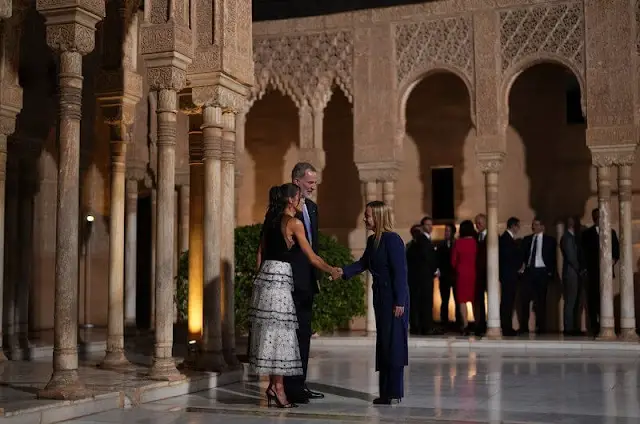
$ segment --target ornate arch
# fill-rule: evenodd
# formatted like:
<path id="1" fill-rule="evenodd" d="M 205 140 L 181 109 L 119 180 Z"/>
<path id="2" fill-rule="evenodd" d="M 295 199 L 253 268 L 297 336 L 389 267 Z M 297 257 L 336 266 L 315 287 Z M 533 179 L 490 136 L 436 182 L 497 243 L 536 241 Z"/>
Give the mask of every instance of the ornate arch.
<path id="1" fill-rule="evenodd" d="M 260 90 L 265 89 L 271 84 L 281 91 L 290 95 L 298 105 L 309 104 L 330 97 L 331 86 L 335 83 L 346 93 L 349 100 L 353 100 L 353 37 L 351 31 L 339 30 L 309 34 L 261 37 L 254 39 L 254 55 L 256 78 L 256 85 L 262 87 L 258 92 L 259 98 L 262 94 Z"/>
<path id="2" fill-rule="evenodd" d="M 502 108 L 502 120 L 508 119 L 508 98 L 511 87 L 518 76 L 527 69 L 537 64 L 547 62 L 559 64 L 573 72 L 579 82 L 582 95 L 582 110 L 586 114 L 585 55 L 585 30 L 583 4 L 577 1 L 567 3 L 539 5 L 523 8 L 501 11 L 499 16 L 501 32 L 500 43 L 501 81 L 499 94 Z"/>

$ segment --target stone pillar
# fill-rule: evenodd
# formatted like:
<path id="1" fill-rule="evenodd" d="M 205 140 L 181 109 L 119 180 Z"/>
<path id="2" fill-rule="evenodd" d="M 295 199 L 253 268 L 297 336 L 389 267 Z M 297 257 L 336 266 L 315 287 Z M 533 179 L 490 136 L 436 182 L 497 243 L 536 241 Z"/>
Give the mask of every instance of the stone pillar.
<path id="1" fill-rule="evenodd" d="M 374 309 L 373 304 L 373 295 L 372 286 L 373 280 L 371 274 L 367 271 L 365 280 L 367 297 L 366 331 L 370 334 L 376 334 L 376 326 Z M 372 201 L 376 200 L 377 194 L 377 181 L 364 181 L 365 205 Z M 369 235 L 367 230 L 365 232 L 365 247 Z"/>
<path id="2" fill-rule="evenodd" d="M 387 205 L 391 207 L 391 208 L 395 215 L 394 207 L 395 199 L 395 182 L 392 180 L 383 181 L 383 188 L 382 186 L 383 194 L 383 200 Z"/>
<path id="3" fill-rule="evenodd" d="M 502 166 L 504 155 L 500 153 L 478 153 L 478 157 L 485 180 L 486 200 L 487 222 L 487 287 L 488 296 L 487 327 L 487 336 L 491 338 L 501 338 L 501 333 L 500 316 L 499 312 L 500 298 L 498 240 L 498 176 Z"/>
<path id="4" fill-rule="evenodd" d="M 223 304 L 222 317 L 222 332 L 224 357 L 228 367 L 235 368 L 241 365 L 236 356 L 235 343 L 235 294 L 234 290 L 235 270 L 235 194 L 235 113 L 226 110 L 222 117 L 221 174 L 222 183 L 221 198 L 221 251 L 222 273 L 222 300 Z"/>
<path id="5" fill-rule="evenodd" d="M 197 123 L 197 128 L 190 122 L 191 129 L 189 133 L 190 194 L 189 207 L 189 275 L 188 314 L 189 342 L 194 341 L 202 344 L 203 319 L 203 233 L 204 186 L 203 146 L 202 130 L 200 128 L 201 122 Z M 199 115 L 190 115 L 190 121 L 196 120 Z"/>
<path id="6" fill-rule="evenodd" d="M 190 188 L 189 184 L 183 184 L 179 186 L 179 241 L 178 245 L 179 247 L 179 256 L 180 256 L 189 249 L 189 210 Z"/>
<path id="7" fill-rule="evenodd" d="M 557 241 L 556 250 L 556 257 L 557 275 L 553 278 L 557 278 L 561 281 L 562 276 L 563 262 L 564 260 L 560 243 L 565 232 L 565 223 L 561 221 L 556 223 L 555 228 L 556 232 L 555 236 Z M 554 293 L 552 298 L 555 299 L 556 293 L 558 298 L 563 300 L 558 302 L 555 308 L 553 318 L 555 318 L 560 332 L 564 331 L 564 298 L 562 290 L 562 285 L 556 285 L 550 290 Z M 548 324 L 552 322 L 548 315 L 547 320 Z M 548 308 L 548 312 L 553 309 Z M 553 327 L 549 329 L 553 331 Z"/>
<path id="8" fill-rule="evenodd" d="M 124 264 L 125 198 L 126 143 L 123 139 L 127 136 L 118 130 L 120 140 L 111 140 L 111 179 L 109 251 L 108 308 L 108 321 L 106 355 L 100 366 L 107 369 L 113 369 L 130 365 L 124 354 Z M 126 132 L 128 128 L 122 128 L 121 131 Z"/>
<path id="9" fill-rule="evenodd" d="M 235 178 L 235 214 L 236 224 L 239 218 L 240 198 L 240 191 L 242 186 L 246 156 L 245 158 L 245 136 L 246 116 L 246 112 L 243 110 L 236 114 L 236 120 L 235 124 L 236 132 L 236 155 Z"/>
<path id="10" fill-rule="evenodd" d="M 125 301 L 124 315 L 125 319 L 125 325 L 128 327 L 136 327 L 136 303 L 137 281 L 137 215 L 138 193 L 138 181 L 134 179 L 129 179 L 126 183 L 126 203 L 125 208 L 126 212 L 125 255 L 125 291 L 124 295 Z"/>
<path id="11" fill-rule="evenodd" d="M 615 338 L 614 319 L 613 278 L 612 245 L 612 234 L 610 218 L 611 176 L 611 164 L 605 160 L 601 160 L 598 156 L 594 156 L 594 164 L 597 169 L 597 179 L 599 218 L 600 264 L 600 294 L 601 298 L 600 315 L 600 332 L 598 336 L 599 339 L 609 340 Z"/>
<path id="12" fill-rule="evenodd" d="M 156 268 L 157 246 L 157 188 L 154 186 L 151 191 L 151 262 L 150 266 L 151 270 L 150 275 L 150 328 L 151 330 L 155 329 L 156 305 L 155 295 L 156 291 Z"/>
<path id="13" fill-rule="evenodd" d="M 202 127 L 204 148 L 203 153 L 204 171 L 203 260 L 203 336 L 202 354 L 198 366 L 202 369 L 218 372 L 224 370 L 226 366 L 223 356 L 222 331 L 221 319 L 222 313 L 221 246 L 221 236 L 222 232 L 221 217 L 222 208 L 221 196 L 222 190 L 221 161 L 222 128 L 223 124 L 221 107 L 206 105 L 203 108 L 203 123 Z"/>
<path id="14" fill-rule="evenodd" d="M 105 16 L 104 2 L 92 2 L 82 1 L 71 3 L 42 1 L 37 3 L 37 9 L 46 19 L 47 42 L 51 48 L 59 53 L 59 137 L 57 197 L 55 276 L 53 374 L 45 388 L 38 393 L 39 398 L 60 399 L 75 399 L 87 397 L 90 393 L 78 377 L 77 329 L 78 325 L 78 268 L 79 164 L 80 130 L 82 94 L 82 56 L 94 50 L 95 36 L 95 24 Z"/>
<path id="15" fill-rule="evenodd" d="M 11 359 L 16 360 L 20 359 L 19 346 L 17 337 L 16 320 L 16 297 L 17 289 L 20 284 L 19 266 L 20 262 L 20 251 L 14 248 L 10 248 L 5 251 L 4 263 L 6 267 L 5 290 L 6 298 L 4 299 L 5 313 L 6 342 L 10 352 Z M 6 242 L 8 246 L 19 246 L 21 237 L 18 226 L 19 216 L 20 178 L 21 169 L 16 143 L 11 141 L 7 166 L 7 181 L 5 211 L 7 225 L 5 231 Z"/>
<path id="16" fill-rule="evenodd" d="M 632 172 L 633 160 L 626 161 L 628 162 L 618 164 L 619 215 L 620 229 L 620 287 L 621 309 L 621 337 L 626 340 L 635 341 L 638 339 L 636 331 L 635 303 L 634 294 L 634 278 L 632 228 Z"/>

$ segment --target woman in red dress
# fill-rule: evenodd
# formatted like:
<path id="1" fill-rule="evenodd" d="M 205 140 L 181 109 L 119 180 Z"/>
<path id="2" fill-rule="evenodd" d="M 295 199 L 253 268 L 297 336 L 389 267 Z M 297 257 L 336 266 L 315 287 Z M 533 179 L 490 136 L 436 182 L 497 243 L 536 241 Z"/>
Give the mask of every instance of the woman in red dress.
<path id="1" fill-rule="evenodd" d="M 476 264 L 477 246 L 475 228 L 471 220 L 465 220 L 460 225 L 459 239 L 454 243 L 451 255 L 452 264 L 456 277 L 455 285 L 456 289 L 456 299 L 460 306 L 460 310 L 463 321 L 463 335 L 469 335 L 468 325 L 467 302 L 473 302 L 474 300 L 476 277 Z"/>

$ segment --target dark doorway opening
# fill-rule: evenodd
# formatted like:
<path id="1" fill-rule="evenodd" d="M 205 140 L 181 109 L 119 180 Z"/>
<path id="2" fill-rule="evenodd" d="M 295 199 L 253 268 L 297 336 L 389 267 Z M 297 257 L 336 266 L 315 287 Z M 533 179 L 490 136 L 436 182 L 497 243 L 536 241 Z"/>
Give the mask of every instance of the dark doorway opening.
<path id="1" fill-rule="evenodd" d="M 137 282 L 136 289 L 136 326 L 140 329 L 150 329 L 151 325 L 151 258 L 152 254 L 151 221 L 152 210 L 151 205 L 151 195 L 138 198 L 137 235 L 137 260 L 136 278 Z"/>
<path id="2" fill-rule="evenodd" d="M 450 221 L 455 218 L 454 195 L 454 176 L 453 167 L 437 167 L 431 169 L 432 193 L 432 212 L 434 221 Z"/>

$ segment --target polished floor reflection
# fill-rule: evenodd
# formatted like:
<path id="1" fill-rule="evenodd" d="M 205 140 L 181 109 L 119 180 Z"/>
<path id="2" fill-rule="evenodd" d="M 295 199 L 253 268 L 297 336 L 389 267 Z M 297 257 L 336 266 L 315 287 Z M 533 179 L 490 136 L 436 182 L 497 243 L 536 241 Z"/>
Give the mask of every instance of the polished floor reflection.
<path id="1" fill-rule="evenodd" d="M 280 422 L 289 424 L 330 422 L 408 422 L 427 423 L 447 421 L 461 423 L 548 423 L 579 424 L 640 423 L 640 401 L 638 394 L 639 358 L 635 354 L 603 351 L 596 354 L 571 354 L 563 357 L 556 352 L 529 353 L 525 355 L 489 351 L 461 352 L 438 350 L 413 350 L 406 376 L 406 397 L 400 405 L 392 407 L 373 407 L 370 403 L 377 393 L 377 375 L 374 371 L 373 352 L 369 349 L 335 349 L 320 351 L 316 350 L 309 371 L 310 386 L 327 394 L 326 399 L 285 412 L 266 408 L 264 400 L 264 382 L 248 382 L 144 405 L 135 409 L 113 411 L 73 421 L 73 423 L 146 423 L 163 424 L 221 422 L 249 424 Z"/>

